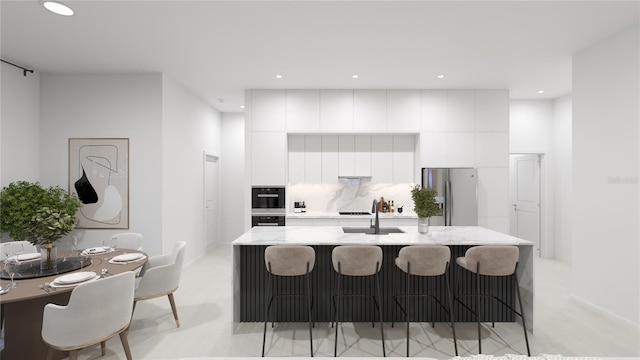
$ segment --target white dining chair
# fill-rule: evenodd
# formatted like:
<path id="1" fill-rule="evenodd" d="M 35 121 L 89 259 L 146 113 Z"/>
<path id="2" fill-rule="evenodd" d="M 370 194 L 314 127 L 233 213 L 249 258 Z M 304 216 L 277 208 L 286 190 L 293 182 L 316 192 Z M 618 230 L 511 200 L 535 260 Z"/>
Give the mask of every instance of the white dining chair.
<path id="1" fill-rule="evenodd" d="M 44 309 L 42 331 L 42 339 L 49 347 L 47 360 L 52 360 L 55 350 L 62 351 L 70 351 L 69 360 L 75 360 L 80 349 L 100 343 L 103 357 L 105 353 L 106 341 L 115 335 L 119 335 L 128 360 L 132 359 L 127 337 L 132 313 L 132 306 L 134 295 L 135 277 L 133 272 L 125 272 L 120 274 L 78 285 L 72 291 L 68 304 L 64 306 L 53 304 L 47 304 Z"/>
<path id="2" fill-rule="evenodd" d="M 133 307 L 134 311 L 138 301 L 164 296 L 168 297 L 177 327 L 180 327 L 177 311 L 173 295 L 178 287 L 184 260 L 184 254 L 187 242 L 179 241 L 174 246 L 172 254 L 150 257 L 148 261 L 141 272 L 141 276 L 136 279 L 137 284 L 136 287 Z"/>
<path id="3" fill-rule="evenodd" d="M 142 250 L 143 235 L 139 233 L 127 232 L 129 233 L 119 233 L 112 235 L 111 239 L 115 241 L 114 244 L 116 244 L 118 248 L 133 249 L 138 250 Z"/>
<path id="4" fill-rule="evenodd" d="M 28 241 L 11 241 L 9 242 L 0 243 L 0 261 L 4 261 L 7 256 L 12 256 L 18 252 L 20 252 L 25 254 L 30 253 L 34 253 L 38 252 L 36 246 L 32 244 Z"/>

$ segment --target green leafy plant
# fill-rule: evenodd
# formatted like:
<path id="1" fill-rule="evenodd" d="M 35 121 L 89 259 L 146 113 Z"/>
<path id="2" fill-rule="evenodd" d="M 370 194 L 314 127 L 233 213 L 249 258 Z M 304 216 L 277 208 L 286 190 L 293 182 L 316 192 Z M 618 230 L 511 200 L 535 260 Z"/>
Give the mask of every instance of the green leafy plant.
<path id="1" fill-rule="evenodd" d="M 13 240 L 27 240 L 35 245 L 50 244 L 72 231 L 76 225 L 75 214 L 82 204 L 75 195 L 71 196 L 65 190 L 58 186 L 44 188 L 37 182 L 18 181 L 7 185 L 0 193 L 0 230 L 8 233 Z"/>
<path id="2" fill-rule="evenodd" d="M 411 194 L 414 205 L 413 211 L 417 214 L 419 218 L 428 218 L 432 216 L 442 215 L 442 210 L 436 201 L 435 198 L 437 194 L 436 190 L 431 188 L 424 188 L 419 185 L 415 185 L 411 190 Z"/>

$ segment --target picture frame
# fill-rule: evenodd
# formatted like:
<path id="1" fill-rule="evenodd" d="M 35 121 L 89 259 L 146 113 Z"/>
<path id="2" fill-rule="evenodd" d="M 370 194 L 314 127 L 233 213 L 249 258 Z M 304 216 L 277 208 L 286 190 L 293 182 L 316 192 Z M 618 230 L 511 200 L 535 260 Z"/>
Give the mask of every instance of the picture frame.
<path id="1" fill-rule="evenodd" d="M 69 194 L 75 194 L 83 204 L 76 214 L 77 224 L 76 228 L 85 229 L 129 229 L 129 138 L 69 138 L 68 142 L 69 154 Z"/>

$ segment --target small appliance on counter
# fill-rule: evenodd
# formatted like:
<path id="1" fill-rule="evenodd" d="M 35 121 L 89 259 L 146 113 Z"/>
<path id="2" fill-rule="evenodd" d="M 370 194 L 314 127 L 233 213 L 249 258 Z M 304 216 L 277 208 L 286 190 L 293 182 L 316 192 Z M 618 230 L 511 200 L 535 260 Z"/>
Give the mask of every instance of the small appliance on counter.
<path id="1" fill-rule="evenodd" d="M 305 213 L 306 211 L 306 205 L 304 201 L 300 202 L 294 202 L 294 213 Z"/>

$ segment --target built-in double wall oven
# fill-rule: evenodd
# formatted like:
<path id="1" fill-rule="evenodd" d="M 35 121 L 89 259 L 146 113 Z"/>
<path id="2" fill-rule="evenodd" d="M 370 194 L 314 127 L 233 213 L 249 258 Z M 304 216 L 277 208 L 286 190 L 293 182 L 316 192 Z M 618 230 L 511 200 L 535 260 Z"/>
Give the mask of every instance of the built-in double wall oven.
<path id="1" fill-rule="evenodd" d="M 252 186 L 252 226 L 285 226 L 285 186 L 280 186 L 267 187 L 263 186 Z"/>

